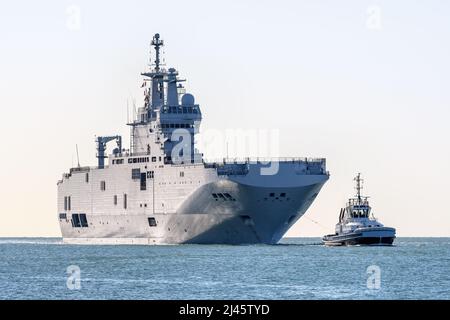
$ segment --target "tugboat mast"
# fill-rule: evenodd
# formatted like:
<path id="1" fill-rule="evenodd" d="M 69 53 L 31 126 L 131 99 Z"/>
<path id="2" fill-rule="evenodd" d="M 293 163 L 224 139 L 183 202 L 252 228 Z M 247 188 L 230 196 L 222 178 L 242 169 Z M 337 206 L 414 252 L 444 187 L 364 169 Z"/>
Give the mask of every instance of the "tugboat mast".
<path id="1" fill-rule="evenodd" d="M 362 184 L 363 180 L 361 178 L 361 173 L 358 173 L 356 177 L 354 179 L 356 182 L 357 197 L 359 204 L 361 201 L 361 196 Z"/>

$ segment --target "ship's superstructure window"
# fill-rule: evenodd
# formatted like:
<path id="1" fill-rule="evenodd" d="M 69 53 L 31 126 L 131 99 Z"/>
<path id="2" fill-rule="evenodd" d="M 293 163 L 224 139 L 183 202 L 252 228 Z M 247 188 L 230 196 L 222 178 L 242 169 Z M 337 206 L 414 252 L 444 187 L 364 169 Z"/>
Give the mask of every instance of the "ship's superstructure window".
<path id="1" fill-rule="evenodd" d="M 117 160 L 113 160 L 112 163 L 117 165 L 122 164 L 124 163 L 124 159 L 115 159 Z"/>
<path id="2" fill-rule="evenodd" d="M 182 172 L 184 171 L 180 172 L 180 177 L 184 177 L 184 172 Z"/>
<path id="3" fill-rule="evenodd" d="M 159 126 L 163 129 L 174 128 L 182 128 L 189 129 L 194 128 L 194 126 L 193 124 L 183 123 L 163 123 Z"/>
<path id="4" fill-rule="evenodd" d="M 198 108 L 194 107 L 183 107 L 179 106 L 181 107 L 165 107 L 162 109 L 161 110 L 162 113 L 173 113 L 177 114 L 178 113 L 183 114 L 181 113 L 188 114 L 197 114 L 198 112 Z"/>
<path id="5" fill-rule="evenodd" d="M 86 173 L 85 178 L 85 182 L 88 183 L 89 183 L 89 173 Z"/>
<path id="6" fill-rule="evenodd" d="M 114 205 L 117 205 L 117 195 L 114 195 L 113 201 Z"/>
<path id="7" fill-rule="evenodd" d="M 78 214 L 72 214 L 72 227 L 81 228 L 89 227 L 87 219 L 86 214 L 82 213 Z"/>
<path id="8" fill-rule="evenodd" d="M 134 163 L 145 163 L 149 162 L 150 158 L 148 157 L 142 157 L 140 158 L 129 158 L 128 161 L 129 164 Z"/>
<path id="9" fill-rule="evenodd" d="M 123 205 L 124 209 L 127 209 L 127 194 L 124 194 L 123 201 Z"/>
<path id="10" fill-rule="evenodd" d="M 148 171 L 147 174 L 147 178 L 149 179 L 153 179 L 154 177 L 154 171 Z"/>
<path id="11" fill-rule="evenodd" d="M 145 172 L 144 172 L 140 174 L 140 189 L 141 191 L 145 191 L 147 189 L 146 186 L 146 182 L 147 176 Z"/>
<path id="12" fill-rule="evenodd" d="M 86 214 L 80 214 L 80 222 L 82 227 L 88 227 L 88 222 L 86 216 Z"/>
<path id="13" fill-rule="evenodd" d="M 64 210 L 71 210 L 71 201 L 70 196 L 66 196 L 65 198 L 64 196 Z"/>
<path id="14" fill-rule="evenodd" d="M 62 220 L 67 218 L 67 217 L 66 213 L 60 213 L 59 215 L 59 219 L 61 219 Z"/>
<path id="15" fill-rule="evenodd" d="M 133 180 L 137 180 L 140 179 L 141 175 L 140 169 L 138 168 L 134 168 L 136 169 L 132 169 L 132 174 L 131 176 Z"/>
<path id="16" fill-rule="evenodd" d="M 156 227 L 157 225 L 156 219 L 153 217 L 149 217 L 148 220 L 149 226 L 152 227 Z"/>
<path id="17" fill-rule="evenodd" d="M 152 162 L 156 162 L 157 157 L 152 157 L 151 161 L 152 159 Z"/>
<path id="18" fill-rule="evenodd" d="M 72 214 L 72 226 L 75 227 L 81 227 L 81 224 L 79 219 L 79 215 L 77 214 Z"/>
<path id="19" fill-rule="evenodd" d="M 101 191 L 105 191 L 106 189 L 106 182 L 105 181 L 101 181 L 100 184 L 100 189 Z"/>

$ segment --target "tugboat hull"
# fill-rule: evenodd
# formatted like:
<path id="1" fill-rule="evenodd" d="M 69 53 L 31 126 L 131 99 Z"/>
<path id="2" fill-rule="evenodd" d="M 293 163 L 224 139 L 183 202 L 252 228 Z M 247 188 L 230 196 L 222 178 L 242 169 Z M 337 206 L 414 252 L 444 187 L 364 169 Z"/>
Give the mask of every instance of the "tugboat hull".
<path id="1" fill-rule="evenodd" d="M 328 235 L 322 238 L 325 245 L 333 246 L 352 245 L 392 245 L 395 238 L 395 228 L 370 228 L 373 230 L 368 230 L 366 228 L 362 229 L 358 229 L 353 232 L 347 234 L 333 235 Z"/>

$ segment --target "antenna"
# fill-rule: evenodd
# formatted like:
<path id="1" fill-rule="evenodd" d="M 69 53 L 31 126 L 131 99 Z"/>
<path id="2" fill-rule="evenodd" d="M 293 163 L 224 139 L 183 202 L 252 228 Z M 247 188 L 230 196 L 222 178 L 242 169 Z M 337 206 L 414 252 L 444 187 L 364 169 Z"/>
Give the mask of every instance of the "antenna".
<path id="1" fill-rule="evenodd" d="M 78 146 L 76 143 L 76 147 L 77 159 L 77 163 L 79 169 L 80 167 L 79 154 L 78 150 Z"/>
<path id="2" fill-rule="evenodd" d="M 127 97 L 127 123 L 130 123 L 129 116 L 129 102 Z"/>
<path id="3" fill-rule="evenodd" d="M 226 152 L 227 160 L 229 158 L 228 149 L 228 140 L 226 143 Z"/>
<path id="4" fill-rule="evenodd" d="M 363 179 L 361 179 L 361 173 L 358 173 L 356 177 L 353 179 L 356 181 L 356 185 L 357 195 L 358 200 L 361 200 L 361 191 L 363 187 L 362 186 Z"/>
<path id="5" fill-rule="evenodd" d="M 160 40 L 160 35 L 157 33 L 156 33 L 153 38 L 151 45 L 155 47 L 156 56 L 155 59 L 155 71 L 158 73 L 160 69 L 160 47 L 164 45 L 164 44 L 163 40 Z"/>

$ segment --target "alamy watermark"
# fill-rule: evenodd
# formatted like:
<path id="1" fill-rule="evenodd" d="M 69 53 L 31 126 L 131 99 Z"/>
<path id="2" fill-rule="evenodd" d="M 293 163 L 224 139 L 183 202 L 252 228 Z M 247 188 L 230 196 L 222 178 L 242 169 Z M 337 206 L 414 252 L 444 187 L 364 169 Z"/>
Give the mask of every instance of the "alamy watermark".
<path id="1" fill-rule="evenodd" d="M 381 7 L 376 5 L 372 5 L 367 8 L 366 13 L 366 27 L 371 30 L 381 30 L 382 28 L 382 12 Z"/>
<path id="2" fill-rule="evenodd" d="M 66 27 L 71 31 L 79 31 L 81 28 L 81 8 L 77 5 L 71 5 L 66 8 Z"/>
<path id="3" fill-rule="evenodd" d="M 68 276 L 66 281 L 66 285 L 69 290 L 80 290 L 81 288 L 81 270 L 79 266 L 75 265 L 71 265 L 67 267 L 66 272 Z"/>
<path id="4" fill-rule="evenodd" d="M 373 290 L 379 290 L 381 287 L 381 268 L 377 265 L 371 265 L 367 267 L 366 272 L 368 276 L 366 284 L 368 289 Z"/>
<path id="5" fill-rule="evenodd" d="M 247 161 L 251 162 L 255 161 L 262 165 L 260 171 L 260 175 L 274 175 L 278 173 L 279 167 L 278 156 L 279 158 L 279 147 L 280 135 L 278 129 L 226 129 L 225 131 L 210 129 L 203 132 L 195 137 L 195 142 L 192 135 L 189 130 L 179 128 L 173 131 L 170 140 L 173 145 L 171 151 L 171 159 L 174 164 L 180 164 L 192 162 L 202 158 L 202 155 L 196 152 L 197 148 L 205 152 L 210 157 L 214 159 L 225 159 L 227 163 L 243 163 Z"/>

